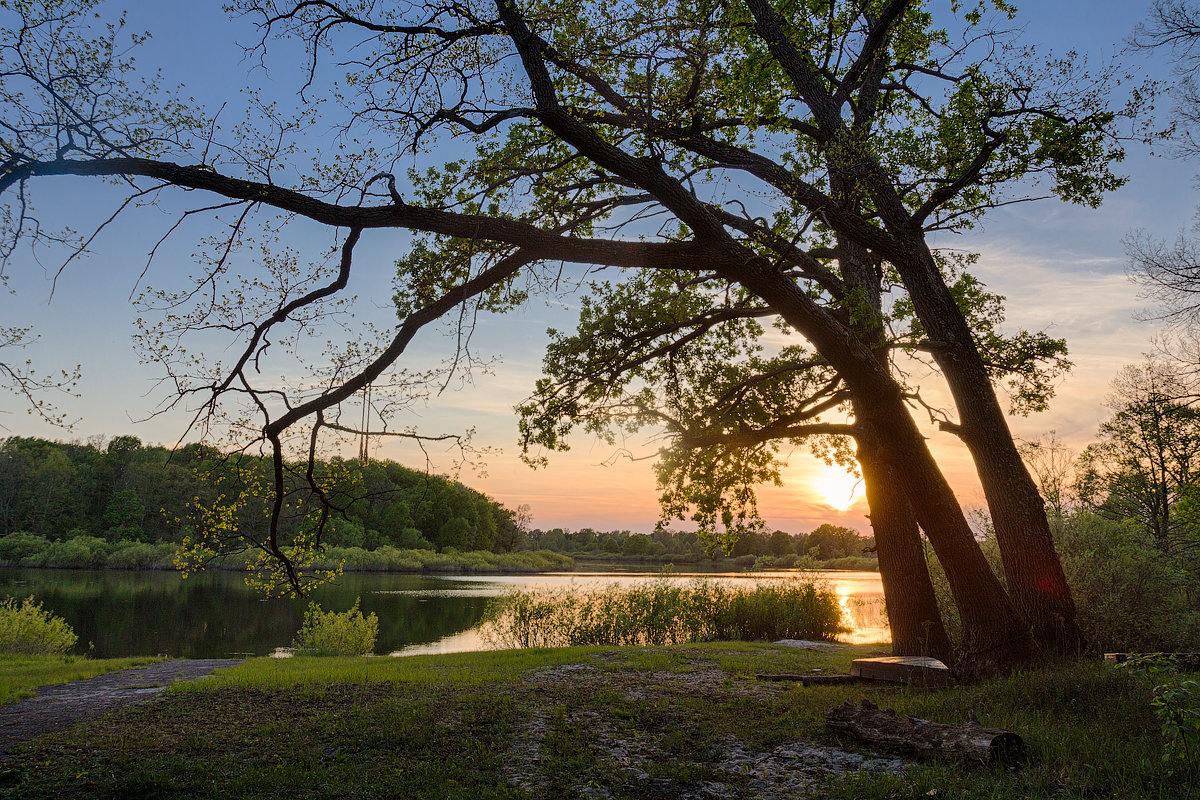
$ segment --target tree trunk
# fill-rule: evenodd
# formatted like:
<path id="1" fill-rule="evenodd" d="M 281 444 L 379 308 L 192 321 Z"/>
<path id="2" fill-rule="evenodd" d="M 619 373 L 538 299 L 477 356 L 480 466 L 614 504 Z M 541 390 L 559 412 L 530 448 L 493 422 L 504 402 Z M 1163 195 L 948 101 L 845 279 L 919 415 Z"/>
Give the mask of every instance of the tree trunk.
<path id="1" fill-rule="evenodd" d="M 857 457 L 862 470 L 883 587 L 894 655 L 932 656 L 948 664 L 953 664 L 952 648 L 945 630 L 926 563 L 918 525 L 914 513 L 889 467 L 880 459 L 878 445 L 861 437 L 858 443 Z"/>
<path id="2" fill-rule="evenodd" d="M 953 663 L 951 646 L 945 631 L 925 559 L 918 524 L 910 504 L 891 469 L 881 457 L 880 443 L 862 435 L 858 440 L 857 458 L 862 469 L 872 527 L 875 533 L 880 574 L 883 582 L 894 655 L 932 656 L 948 664 Z M 848 286 L 862 292 L 862 312 L 852 316 L 851 326 L 858 339 L 870 349 L 881 369 L 890 373 L 889 353 L 886 347 L 882 308 L 881 274 L 874 269 L 871 254 L 849 239 L 839 236 L 837 240 L 841 273 Z M 835 183 L 837 198 L 846 206 L 855 207 L 857 202 L 853 188 L 839 181 Z"/>
<path id="3" fill-rule="evenodd" d="M 927 246 L 922 241 L 913 247 L 912 259 L 896 259 L 898 268 L 923 326 L 939 345 L 933 353 L 948 383 L 959 414 L 961 436 L 975 462 L 994 525 L 1009 592 L 1040 646 L 1056 652 L 1077 652 L 1082 644 L 1074 603 L 1051 536 L 1044 503 L 1016 447 L 986 369 L 966 321 L 945 284 Z"/>
<path id="4" fill-rule="evenodd" d="M 856 397 L 856 424 L 885 444 L 882 450 L 883 458 L 904 490 L 919 525 L 925 532 L 946 574 L 962 623 L 962 652 L 956 660 L 956 672 L 965 679 L 1011 668 L 1028 662 L 1032 656 L 1032 642 L 1027 628 L 983 554 L 948 483 L 938 468 L 907 409 L 899 400 L 898 386 L 895 403 L 885 403 L 876 395 L 866 404 Z"/>

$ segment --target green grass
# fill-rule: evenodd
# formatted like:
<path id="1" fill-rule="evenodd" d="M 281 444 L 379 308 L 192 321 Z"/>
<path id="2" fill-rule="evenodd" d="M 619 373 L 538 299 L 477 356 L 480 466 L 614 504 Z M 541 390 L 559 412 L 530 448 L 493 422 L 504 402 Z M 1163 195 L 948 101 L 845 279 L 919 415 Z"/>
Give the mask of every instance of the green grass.
<path id="1" fill-rule="evenodd" d="M 433 798 L 538 798 L 683 796 L 714 780 L 728 787 L 729 797 L 755 797 L 752 777 L 721 768 L 731 742 L 758 754 L 797 741 L 857 748 L 830 735 L 821 716 L 830 706 L 867 697 L 887 709 L 946 722 L 964 722 L 972 709 L 985 725 L 1010 728 L 1026 738 L 1030 761 L 1019 770 L 966 769 L 943 763 L 921 764 L 900 775 L 853 774 L 816 786 L 822 796 L 842 798 L 1185 798 L 1192 775 L 1170 773 L 1160 760 L 1162 742 L 1148 703 L 1150 688 L 1143 679 L 1093 663 L 1066 663 L 975 686 L 936 691 L 869 685 L 812 687 L 755 681 L 755 672 L 846 671 L 852 658 L 880 652 L 878 647 L 862 646 L 821 654 L 753 642 L 644 648 L 577 648 L 393 658 L 256 659 L 205 680 L 171 688 L 161 701 L 121 712 L 36 741 L 20 750 L 0 778 L 0 797 L 43 798 L 193 797 L 304 798 L 380 797 Z"/>
<path id="2" fill-rule="evenodd" d="M 68 682 L 74 680 L 92 677 L 109 672 L 143 665 L 161 660 L 157 658 L 92 659 L 78 656 L 64 655 L 43 656 L 0 656 L 0 704 L 11 703 L 32 695 L 38 687 Z"/>

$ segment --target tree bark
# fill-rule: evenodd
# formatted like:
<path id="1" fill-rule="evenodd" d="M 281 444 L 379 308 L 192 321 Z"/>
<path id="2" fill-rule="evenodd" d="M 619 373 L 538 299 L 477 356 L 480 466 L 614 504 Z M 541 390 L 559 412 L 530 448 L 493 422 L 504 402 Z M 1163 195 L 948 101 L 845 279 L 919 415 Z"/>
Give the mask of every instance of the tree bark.
<path id="1" fill-rule="evenodd" d="M 881 710 L 865 699 L 859 707 L 848 702 L 825 713 L 826 724 L 835 731 L 891 752 L 923 758 L 942 757 L 962 763 L 986 766 L 997 765 L 1017 765 L 1025 759 L 1024 741 L 1017 734 L 1003 729 L 983 727 L 974 717 L 965 725 L 960 726 L 934 722 L 913 717 L 901 717 L 891 710 Z"/>
<path id="2" fill-rule="evenodd" d="M 949 664 L 953 663 L 952 649 L 944 628 L 925 558 L 915 514 L 892 470 L 882 458 L 880 444 L 869 436 L 858 438 L 857 456 L 863 475 L 892 637 L 893 655 L 931 656 Z M 870 349 L 881 369 L 891 372 L 883 322 L 881 274 L 875 270 L 870 254 L 863 247 L 840 235 L 837 240 L 841 273 L 848 286 L 862 292 L 862 309 L 852 317 L 851 325 L 858 338 Z M 856 192 L 842 181 L 835 181 L 835 195 L 842 205 L 852 207 L 857 203 Z"/>
<path id="3" fill-rule="evenodd" d="M 931 253 L 923 241 L 914 247 L 913 257 L 896 262 L 922 324 L 939 346 L 933 353 L 944 374 L 959 413 L 961 436 L 975 463 L 992 518 L 1009 593 L 1040 647 L 1055 652 L 1077 652 L 1083 644 L 1075 607 L 1053 540 L 1045 512 L 1045 504 L 1018 451 L 988 374 L 963 315 L 941 277 Z"/>

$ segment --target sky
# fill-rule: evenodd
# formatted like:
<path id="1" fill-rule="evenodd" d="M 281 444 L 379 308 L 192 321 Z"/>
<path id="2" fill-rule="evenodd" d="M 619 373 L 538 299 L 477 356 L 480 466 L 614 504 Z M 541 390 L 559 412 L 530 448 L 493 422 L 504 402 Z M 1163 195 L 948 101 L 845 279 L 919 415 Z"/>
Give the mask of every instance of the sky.
<path id="1" fill-rule="evenodd" d="M 1103 402 L 1117 370 L 1149 351 L 1156 326 L 1136 318 L 1147 306 L 1128 279 L 1122 239 L 1135 230 L 1170 239 L 1191 225 L 1196 202 L 1193 166 L 1158 157 L 1135 144 L 1120 169 L 1130 180 L 1095 210 L 1046 201 L 994 210 L 975 231 L 940 242 L 982 254 L 976 274 L 993 291 L 1006 295 L 1009 325 L 1067 338 L 1074 366 L 1047 412 L 1011 421 L 1016 436 L 1033 439 L 1052 430 L 1076 451 L 1090 442 L 1107 411 Z M 162 249 L 147 277 L 141 279 L 148 251 L 174 219 L 164 209 L 142 209 L 125 216 L 98 238 L 89 257 L 73 262 L 54 280 L 59 262 L 23 255 L 10 269 L 10 294 L 0 296 L 0 324 L 33 326 L 40 338 L 21 354 L 44 372 L 82 364 L 79 398 L 59 398 L 59 406 L 75 423 L 70 431 L 52 428 L 25 414 L 17 399 L 0 395 L 0 434 L 66 439 L 132 433 L 148 443 L 172 443 L 184 435 L 189 417 L 180 412 L 153 414 L 165 395 L 158 367 L 139 363 L 131 342 L 138 316 L 129 299 L 139 285 L 179 285 L 188 273 L 194 242 L 183 232 Z M 658 445 L 650 432 L 622 443 L 641 460 L 614 458 L 614 447 L 578 434 L 569 453 L 551 454 L 549 466 L 535 471 L 520 461 L 514 407 L 529 394 L 538 375 L 548 327 L 571 328 L 572 299 L 536 301 L 510 315 L 481 319 L 474 341 L 500 361 L 468 386 L 451 388 L 418 407 L 408 422 L 434 433 L 476 428 L 475 444 L 489 449 L 485 471 L 464 470 L 460 479 L 512 507 L 529 503 L 537 527 L 650 530 L 659 516 L 651 457 Z M 130 29 L 154 33 L 139 58 L 143 66 L 161 68 L 168 83 L 178 83 L 210 111 L 236 98 L 245 86 L 256 86 L 285 104 L 295 99 L 294 77 L 245 61 L 218 2 L 129 2 L 109 6 L 127 8 Z M 790 456 L 782 487 L 763 487 L 759 502 L 768 526 L 801 533 L 827 521 L 866 530 L 866 506 L 852 478 L 798 450 Z M 1042 2 L 1026 4 L 1017 21 L 1027 41 L 1058 52 L 1076 50 L 1095 60 L 1112 56 L 1147 11 L 1145 2 Z M 389 297 L 392 263 L 404 250 L 405 238 L 368 235 L 360 246 L 351 285 L 357 317 L 387 325 L 394 317 Z M 79 229 L 111 206 L 112 189 L 76 179 L 48 179 L 34 189 L 44 214 L 70 221 Z M 984 503 L 968 454 L 949 437 L 930 429 L 931 448 L 966 507 Z M 432 363 L 450 347 L 444 335 L 424 331 L 412 346 L 417 363 Z M 287 242 L 303 253 L 318 253 L 332 241 L 325 232 L 296 225 Z M 424 467 L 421 454 L 396 442 L 377 440 L 371 455 Z M 1130 61 L 1151 76 L 1169 78 L 1165 61 L 1137 56 Z M 432 450 L 435 469 L 447 469 L 452 456 Z"/>

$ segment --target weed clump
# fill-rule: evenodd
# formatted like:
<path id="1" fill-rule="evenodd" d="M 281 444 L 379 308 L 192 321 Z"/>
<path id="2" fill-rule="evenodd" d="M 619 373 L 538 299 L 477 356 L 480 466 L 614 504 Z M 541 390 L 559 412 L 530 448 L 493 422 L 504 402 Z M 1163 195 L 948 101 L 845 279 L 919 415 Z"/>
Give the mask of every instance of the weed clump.
<path id="1" fill-rule="evenodd" d="M 14 597 L 0 601 L 0 655 L 55 655 L 65 653 L 75 645 L 78 637 L 66 621 L 46 610 L 30 596 L 19 603 Z"/>
<path id="2" fill-rule="evenodd" d="M 357 599 L 353 606 L 345 612 L 325 611 L 316 603 L 311 604 L 305 614 L 303 623 L 292 644 L 300 654 L 318 656 L 351 656 L 368 654 L 373 651 L 378 633 L 379 622 L 375 612 L 363 616 Z"/>

